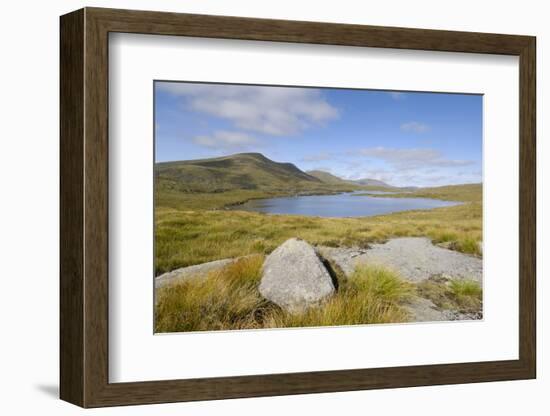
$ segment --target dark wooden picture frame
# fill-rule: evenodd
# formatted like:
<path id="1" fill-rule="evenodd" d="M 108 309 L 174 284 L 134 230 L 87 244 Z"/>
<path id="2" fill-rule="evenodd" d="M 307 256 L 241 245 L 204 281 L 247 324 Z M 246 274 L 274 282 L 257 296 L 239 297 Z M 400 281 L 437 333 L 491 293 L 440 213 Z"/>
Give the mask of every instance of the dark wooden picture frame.
<path id="1" fill-rule="evenodd" d="M 536 378 L 536 253 L 536 155 L 535 142 L 536 120 L 535 58 L 536 42 L 535 37 L 352 25 L 92 8 L 86 8 L 62 16 L 60 21 L 61 111 L 60 224 L 60 395 L 62 399 L 83 407 L 91 407 L 297 394 L 525 379 Z M 123 383 L 109 383 L 108 372 L 108 120 L 108 34 L 114 32 L 337 45 L 510 55 L 519 56 L 520 75 L 519 86 L 520 154 L 519 293 L 519 359 L 515 360 L 281 374 Z"/>

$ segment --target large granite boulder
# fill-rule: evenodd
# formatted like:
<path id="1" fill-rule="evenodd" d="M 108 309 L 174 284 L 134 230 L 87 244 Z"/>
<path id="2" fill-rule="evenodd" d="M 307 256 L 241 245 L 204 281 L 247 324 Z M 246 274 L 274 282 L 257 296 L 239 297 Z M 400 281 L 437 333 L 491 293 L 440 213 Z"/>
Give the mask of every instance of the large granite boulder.
<path id="1" fill-rule="evenodd" d="M 267 299 L 275 303 L 285 310 L 291 313 L 300 313 L 312 306 L 316 306 L 335 292 L 335 288 L 331 276 L 313 247 L 303 240 L 293 238 L 288 240 L 271 253 L 266 259 L 263 266 L 263 273 L 259 289 L 260 293 Z"/>

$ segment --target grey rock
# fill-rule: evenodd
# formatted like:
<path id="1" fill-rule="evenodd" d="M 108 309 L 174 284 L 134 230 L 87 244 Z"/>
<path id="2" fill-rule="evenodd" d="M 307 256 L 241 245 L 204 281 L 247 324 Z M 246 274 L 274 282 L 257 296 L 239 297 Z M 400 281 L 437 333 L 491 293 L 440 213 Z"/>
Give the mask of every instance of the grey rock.
<path id="1" fill-rule="evenodd" d="M 314 248 L 303 240 L 293 238 L 288 240 L 272 252 L 266 259 L 263 266 L 263 273 L 259 288 L 260 293 L 267 299 L 275 303 L 285 310 L 291 313 L 300 313 L 311 307 L 316 306 L 329 297 L 336 291 L 331 277 Z"/>
<path id="2" fill-rule="evenodd" d="M 368 250 L 357 247 L 338 247 L 318 246 L 317 249 L 323 257 L 330 260 L 340 267 L 341 270 L 349 277 L 353 272 L 357 264 L 355 264 L 363 258 L 367 251 Z"/>
<path id="3" fill-rule="evenodd" d="M 472 313 L 465 313 L 454 310 L 447 310 L 443 312 L 447 315 L 449 321 L 454 321 L 477 320 L 482 320 L 483 318 L 483 312 L 481 311 L 476 312 Z"/>
<path id="4" fill-rule="evenodd" d="M 230 258 L 228 259 L 223 259 L 205 263 L 181 268 L 160 275 L 155 278 L 155 288 L 158 288 L 192 279 L 197 279 L 204 278 L 211 272 L 218 270 L 220 270 L 227 265 L 239 259 L 237 258 Z"/>
<path id="5" fill-rule="evenodd" d="M 438 309 L 436 305 L 431 301 L 427 299 L 419 297 L 415 297 L 406 307 L 411 316 L 411 322 L 425 322 L 446 321 L 450 320 L 446 313 Z"/>
<path id="6" fill-rule="evenodd" d="M 319 247 L 321 254 L 335 263 L 349 276 L 358 264 L 369 264 L 385 266 L 397 271 L 403 278 L 415 282 L 421 281 L 435 275 L 440 275 L 455 278 L 473 279 L 481 283 L 482 279 L 483 262 L 480 258 L 433 245 L 428 238 L 420 237 L 393 238 L 382 244 L 371 244 L 370 249 Z"/>
<path id="7" fill-rule="evenodd" d="M 408 305 L 405 306 L 411 317 L 411 322 L 429 322 L 454 321 L 477 320 L 481 320 L 483 316 L 482 312 L 470 313 L 463 313 L 455 310 L 443 309 L 438 308 L 431 300 L 420 297 L 416 297 L 410 301 Z"/>

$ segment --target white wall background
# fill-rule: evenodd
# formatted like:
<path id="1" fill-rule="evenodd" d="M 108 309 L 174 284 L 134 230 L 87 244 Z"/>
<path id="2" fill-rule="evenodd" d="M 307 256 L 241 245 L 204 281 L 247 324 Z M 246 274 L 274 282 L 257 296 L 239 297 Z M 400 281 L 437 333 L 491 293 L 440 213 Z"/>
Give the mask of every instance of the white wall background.
<path id="1" fill-rule="evenodd" d="M 550 29 L 545 2 L 533 0 L 514 1 L 492 0 L 483 2 L 467 0 L 448 2 L 423 0 L 409 1 L 361 2 L 350 0 L 327 1 L 265 0 L 234 0 L 222 2 L 214 0 L 157 0 L 83 1 L 53 0 L 46 2 L 20 0 L 3 4 L 0 20 L 2 60 L 0 67 L 0 141 L 0 182 L 2 193 L 0 208 L 0 254 L 3 285 L 0 291 L 2 338 L 0 345 L 0 408 L 3 414 L 45 414 L 66 415 L 77 414 L 84 411 L 57 399 L 58 381 L 58 76 L 58 16 L 84 6 L 94 6 L 319 21 L 537 35 L 538 41 L 538 163 L 539 167 L 538 202 L 539 378 L 534 381 L 509 382 L 313 395 L 117 408 L 87 411 L 88 414 L 117 415 L 211 414 L 268 415 L 314 413 L 320 415 L 347 414 L 370 414 L 448 415 L 515 414 L 544 415 L 549 411 L 550 365 L 544 351 L 550 332 L 543 329 L 547 312 L 544 302 L 550 299 L 549 285 L 544 282 L 548 262 L 543 256 L 545 244 L 550 237 L 550 228 L 540 214 L 549 208 L 548 196 L 542 192 L 550 171 L 542 165 L 550 163 L 550 146 L 544 140 L 545 102 L 550 101 L 550 83 L 545 75 L 550 69 Z"/>

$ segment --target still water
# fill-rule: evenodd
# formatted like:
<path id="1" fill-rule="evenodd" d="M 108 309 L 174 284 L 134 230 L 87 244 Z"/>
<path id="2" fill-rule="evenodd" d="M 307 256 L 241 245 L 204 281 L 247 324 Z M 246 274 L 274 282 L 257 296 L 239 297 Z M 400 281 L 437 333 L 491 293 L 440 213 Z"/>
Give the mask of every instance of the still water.
<path id="1" fill-rule="evenodd" d="M 445 201 L 426 198 L 402 198 L 359 196 L 352 193 L 341 193 L 343 194 L 287 197 L 252 200 L 231 209 L 238 210 L 251 211 L 272 214 L 281 214 L 326 217 L 352 217 L 373 216 L 410 210 L 427 209 L 457 205 L 461 202 Z"/>

